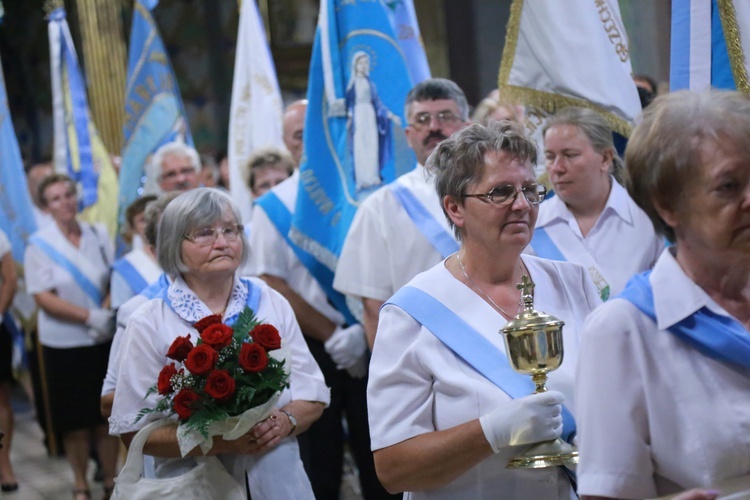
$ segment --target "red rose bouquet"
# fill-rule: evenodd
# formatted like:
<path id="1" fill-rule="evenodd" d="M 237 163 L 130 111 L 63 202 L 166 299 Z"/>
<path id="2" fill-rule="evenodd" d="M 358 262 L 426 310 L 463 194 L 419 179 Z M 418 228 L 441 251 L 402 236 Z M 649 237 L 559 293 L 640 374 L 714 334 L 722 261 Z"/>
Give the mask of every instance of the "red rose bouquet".
<path id="1" fill-rule="evenodd" d="M 156 392 L 162 396 L 155 407 L 142 409 L 139 413 L 138 420 L 150 412 L 166 412 L 177 415 L 179 422 L 177 434 L 183 456 L 199 444 L 205 453 L 212 447 L 212 436 L 219 435 L 228 440 L 236 439 L 247 432 L 251 427 L 269 415 L 284 388 L 288 386 L 287 349 L 282 347 L 281 337 L 274 326 L 258 322 L 252 310 L 246 307 L 232 327 L 222 323 L 220 315 L 207 316 L 194 324 L 199 335 L 194 346 L 189 335 L 175 339 L 165 355 L 176 362 L 169 363 L 161 370 L 156 384 L 149 389 L 146 396 Z"/>

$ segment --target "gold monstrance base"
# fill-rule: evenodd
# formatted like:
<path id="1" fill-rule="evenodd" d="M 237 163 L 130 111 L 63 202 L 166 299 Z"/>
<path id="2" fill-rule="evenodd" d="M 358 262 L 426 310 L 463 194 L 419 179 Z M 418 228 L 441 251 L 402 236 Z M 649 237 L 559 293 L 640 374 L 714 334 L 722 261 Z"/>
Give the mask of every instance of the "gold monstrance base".
<path id="1" fill-rule="evenodd" d="M 579 456 L 577 449 L 559 438 L 555 440 L 542 442 L 534 444 L 523 453 L 510 459 L 506 467 L 508 469 L 531 468 L 545 468 L 559 466 L 574 466 L 578 464 Z"/>
<path id="2" fill-rule="evenodd" d="M 562 329 L 564 322 L 550 315 L 533 309 L 533 284 L 527 275 L 523 275 L 521 284 L 516 285 L 522 292 L 523 311 L 505 325 L 501 331 L 505 339 L 506 351 L 512 367 L 516 372 L 531 376 L 536 387 L 534 394 L 546 392 L 547 373 L 558 368 L 563 361 L 563 346 Z M 578 453 L 577 448 L 558 438 L 554 440 L 536 443 L 529 447 L 525 452 L 510 459 L 506 467 L 510 469 L 527 468 L 546 468 L 560 466 L 575 466 L 578 462 Z"/>

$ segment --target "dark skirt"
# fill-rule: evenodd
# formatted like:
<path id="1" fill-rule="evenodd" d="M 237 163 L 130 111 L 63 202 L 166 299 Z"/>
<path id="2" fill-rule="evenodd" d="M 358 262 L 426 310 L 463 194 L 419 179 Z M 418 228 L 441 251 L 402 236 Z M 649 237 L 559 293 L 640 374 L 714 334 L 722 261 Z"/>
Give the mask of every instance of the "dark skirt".
<path id="1" fill-rule="evenodd" d="M 3 322 L 0 326 L 0 382 L 6 382 L 13 381 L 12 359 L 13 351 L 13 340 L 10 331 Z"/>
<path id="2" fill-rule="evenodd" d="M 50 404 L 50 413 L 52 426 L 55 432 L 63 434 L 74 430 L 89 429 L 107 423 L 100 413 L 100 394 L 107 367 L 111 342 L 92 346 L 69 348 L 54 348 L 43 345 L 43 351 Z"/>

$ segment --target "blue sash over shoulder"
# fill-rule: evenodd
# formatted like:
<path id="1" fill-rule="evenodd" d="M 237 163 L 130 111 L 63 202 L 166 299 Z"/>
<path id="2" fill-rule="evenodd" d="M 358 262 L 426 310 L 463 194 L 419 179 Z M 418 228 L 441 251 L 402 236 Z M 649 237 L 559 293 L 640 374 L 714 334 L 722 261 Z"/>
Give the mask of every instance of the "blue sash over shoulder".
<path id="1" fill-rule="evenodd" d="M 65 256 L 40 236 L 37 233 L 29 238 L 29 242 L 35 245 L 41 250 L 56 264 L 68 272 L 76 283 L 92 300 L 96 305 L 101 305 L 102 301 L 102 296 L 97 286 L 93 283 Z"/>
<path id="2" fill-rule="evenodd" d="M 531 244 L 532 247 L 537 256 L 550 260 L 561 261 L 568 261 L 549 236 L 545 229 L 541 228 L 536 228 L 532 237 Z"/>
<path id="3" fill-rule="evenodd" d="M 717 360 L 750 369 L 750 333 L 737 321 L 730 317 L 714 313 L 706 307 L 702 307 L 697 312 L 668 328 L 668 331 L 703 354 Z M 627 300 L 633 304 L 644 314 L 656 322 L 653 291 L 649 278 L 651 270 L 632 277 L 623 291 L 618 297 Z"/>
<path id="4" fill-rule="evenodd" d="M 447 232 L 433 216 L 414 195 L 411 191 L 396 181 L 386 185 L 401 204 L 418 229 L 438 252 L 445 258 L 458 251 L 459 246 L 451 234 Z"/>
<path id="5" fill-rule="evenodd" d="M 505 354 L 500 351 L 487 339 L 439 301 L 424 291 L 411 286 L 405 286 L 398 290 L 386 303 L 394 305 L 402 309 L 430 331 L 461 358 L 513 399 L 531 395 L 535 389 L 530 377 L 521 375 L 512 369 Z M 568 440 L 575 432 L 575 421 L 569 410 L 563 405 L 563 439 Z"/>
<path id="6" fill-rule="evenodd" d="M 255 203 L 263 208 L 272 223 L 303 265 L 305 266 L 321 287 L 330 301 L 344 316 L 347 323 L 351 325 L 358 322 L 348 309 L 344 295 L 333 289 L 333 283 L 334 275 L 332 271 L 323 265 L 313 256 L 294 243 L 289 237 L 292 220 L 292 214 L 273 191 L 269 191 L 259 198 Z"/>
<path id="7" fill-rule="evenodd" d="M 133 265 L 126 258 L 121 258 L 114 262 L 112 269 L 121 275 L 128 285 L 133 293 L 137 294 L 147 287 L 148 283 Z"/>

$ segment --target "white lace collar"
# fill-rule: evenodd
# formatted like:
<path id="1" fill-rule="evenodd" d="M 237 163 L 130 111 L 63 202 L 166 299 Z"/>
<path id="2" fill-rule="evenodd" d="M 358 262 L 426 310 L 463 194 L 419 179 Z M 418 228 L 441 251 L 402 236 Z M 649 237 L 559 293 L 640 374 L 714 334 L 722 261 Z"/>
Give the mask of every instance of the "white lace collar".
<path id="1" fill-rule="evenodd" d="M 194 323 L 203 318 L 213 314 L 211 310 L 206 306 L 188 286 L 180 275 L 170 285 L 167 292 L 167 303 L 174 312 L 181 318 L 190 323 Z M 245 284 L 235 275 L 232 289 L 228 305 L 223 319 L 238 315 L 244 308 L 246 304 L 248 295 L 248 290 Z"/>

